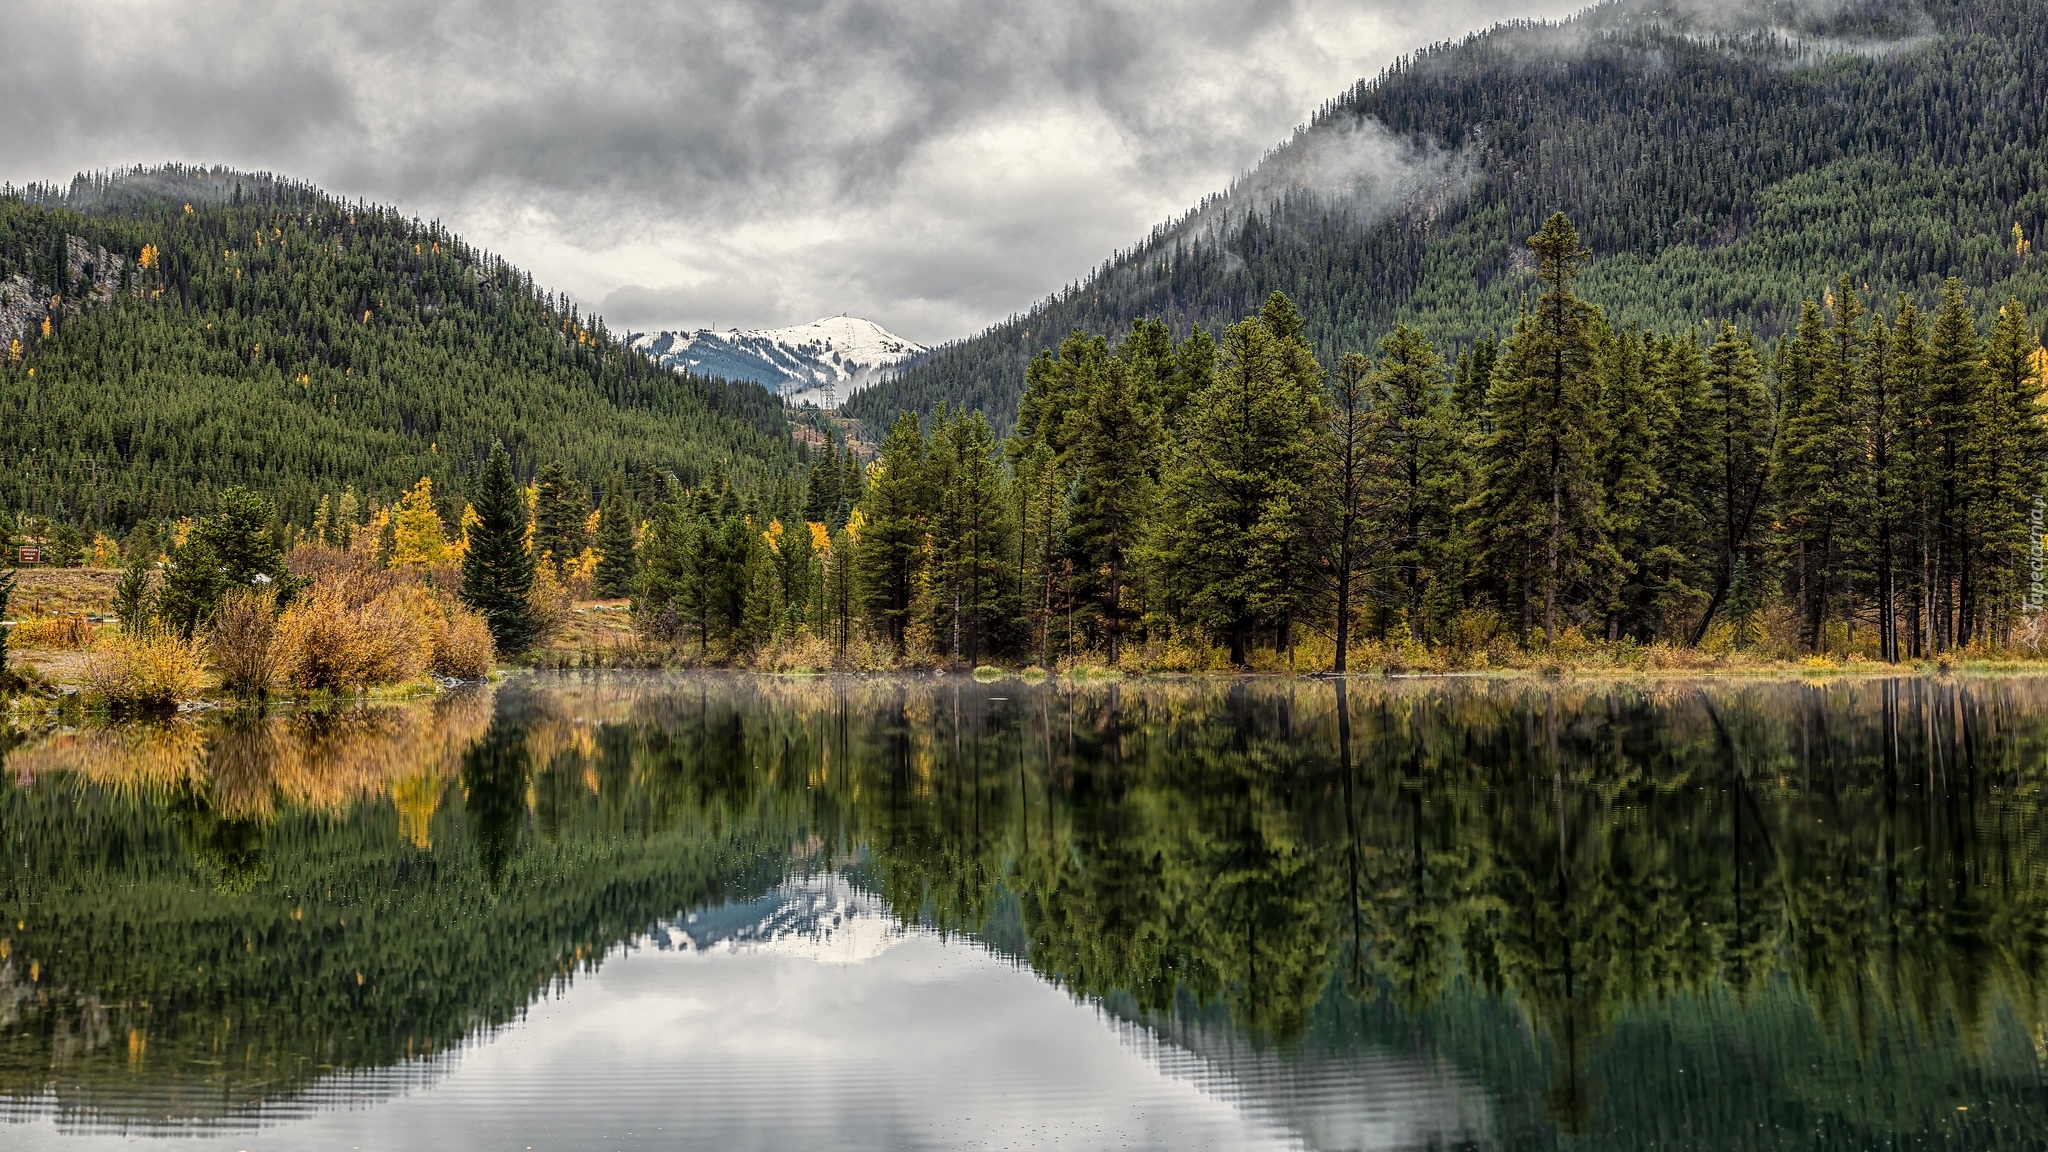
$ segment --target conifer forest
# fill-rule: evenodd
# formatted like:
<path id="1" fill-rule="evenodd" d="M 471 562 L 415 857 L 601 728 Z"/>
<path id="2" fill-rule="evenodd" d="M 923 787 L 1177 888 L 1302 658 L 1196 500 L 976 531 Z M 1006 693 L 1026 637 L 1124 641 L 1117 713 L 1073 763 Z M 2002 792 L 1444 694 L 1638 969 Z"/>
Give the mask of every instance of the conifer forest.
<path id="1" fill-rule="evenodd" d="M 2043 277 L 2032 246 L 2048 214 L 2041 70 L 2048 23 L 2016 0 L 1820 6 L 1768 31 L 1692 26 L 1685 10 L 1620 0 L 1558 24 L 1508 25 L 1415 53 L 1331 102 L 1252 175 L 1026 315 L 926 355 L 831 413 L 786 407 L 765 389 L 660 367 L 580 309 L 441 227 L 274 176 L 172 166 L 10 189 L 0 200 L 0 289 L 10 330 L 0 371 L 0 502 L 10 539 L 104 566 L 176 558 L 194 519 L 219 513 L 230 490 L 260 495 L 280 554 L 306 542 L 343 550 L 367 533 L 381 562 L 415 569 L 490 555 L 493 574 L 449 572 L 509 654 L 543 637 L 526 605 L 563 589 L 630 600 L 635 637 L 668 660 L 803 666 L 1094 664 L 1143 668 L 1488 666 L 1599 649 L 1632 662 L 1651 650 L 1907 661 L 2038 650 L 2044 465 Z M 1319 187 L 1305 174 L 1361 132 L 1405 141 L 1398 195 Z"/>

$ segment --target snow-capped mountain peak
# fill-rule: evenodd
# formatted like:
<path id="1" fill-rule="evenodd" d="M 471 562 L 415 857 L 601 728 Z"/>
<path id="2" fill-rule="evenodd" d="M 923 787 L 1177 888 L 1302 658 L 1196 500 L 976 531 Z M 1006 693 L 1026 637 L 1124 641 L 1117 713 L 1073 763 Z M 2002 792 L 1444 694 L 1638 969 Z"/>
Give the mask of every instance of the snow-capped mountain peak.
<path id="1" fill-rule="evenodd" d="M 777 392 L 791 405 L 814 403 L 829 409 L 925 352 L 925 348 L 895 335 L 869 320 L 842 315 L 776 329 L 678 332 L 672 331 L 633 335 L 632 346 L 663 363 L 707 376 L 756 381 Z"/>

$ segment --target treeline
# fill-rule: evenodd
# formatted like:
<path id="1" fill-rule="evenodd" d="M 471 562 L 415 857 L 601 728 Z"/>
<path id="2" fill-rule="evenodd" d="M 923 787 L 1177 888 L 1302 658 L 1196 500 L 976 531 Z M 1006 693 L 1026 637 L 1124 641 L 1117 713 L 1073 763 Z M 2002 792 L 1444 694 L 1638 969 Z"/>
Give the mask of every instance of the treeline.
<path id="1" fill-rule="evenodd" d="M 1775 344 L 1727 324 L 1710 341 L 1615 328 L 1573 285 L 1586 254 L 1570 221 L 1558 213 L 1528 242 L 1542 286 L 1504 340 L 1481 339 L 1449 360 L 1415 329 L 1398 325 L 1371 357 L 1350 350 L 1330 370 L 1314 356 L 1296 308 L 1280 294 L 1214 339 L 1201 329 L 1176 342 L 1161 321 L 1139 321 L 1119 344 L 1079 333 L 1031 363 L 1014 434 L 1000 441 L 980 413 L 898 418 L 851 502 L 844 467 L 821 463 L 812 473 L 813 507 L 839 509 L 808 533 L 751 523 L 730 495 L 694 490 L 664 504 L 641 547 L 640 611 L 662 635 L 735 657 L 799 629 L 843 649 L 864 632 L 896 653 L 969 662 L 995 657 L 1120 661 L 1135 646 L 1147 661 L 1221 645 L 1233 663 L 1318 642 L 1320 661 L 1341 671 L 1360 643 L 1478 652 L 1509 638 L 1525 652 L 1605 641 L 1905 659 L 2012 645 L 2041 599 L 2031 550 L 2048 441 L 2040 399 L 2047 363 L 2024 307 L 2009 301 L 1981 333 L 1964 287 L 1951 280 L 1930 316 L 1908 298 L 1871 310 L 1846 278 Z"/>
<path id="2" fill-rule="evenodd" d="M 74 527 L 88 541 L 97 530 L 120 536 L 142 520 L 207 514 L 217 491 L 238 484 L 271 498 L 283 523 L 310 524 L 319 494 L 349 487 L 389 504 L 426 474 L 444 494 L 463 494 L 478 481 L 493 440 L 503 439 L 521 476 L 554 459 L 585 478 L 668 470 L 694 483 L 718 468 L 752 491 L 799 468 L 780 403 L 759 386 L 704 380 L 658 366 L 503 260 L 472 248 L 443 227 L 370 204 L 342 202 L 307 185 L 221 170 L 167 168 L 0 193 L 0 509 Z"/>
<path id="3" fill-rule="evenodd" d="M 1165 227 L 1025 314 L 939 350 L 909 370 L 848 400 L 847 413 L 883 426 L 899 412 L 979 407 L 1006 433 L 1031 359 L 1073 331 L 1118 332 L 1143 316 L 1163 319 L 1176 335 L 1228 325 L 1278 290 L 1299 303 L 1312 349 L 1327 363 L 1406 322 L 1447 343 L 1465 343 L 1512 325 L 1534 273 L 1514 243 L 1558 209 L 1571 214 L 1602 258 L 1586 281 L 1618 325 L 1673 332 L 1704 317 L 1775 337 L 1796 327 L 1802 303 L 1845 275 L 1879 293 L 1931 297 L 1948 275 L 2042 307 L 2048 279 L 2032 248 L 2048 218 L 2048 106 L 2030 95 L 2048 89 L 2048 23 L 2031 0 L 1930 0 L 1918 4 L 1750 5 L 1755 24 L 1742 26 L 1743 7 L 1631 2 L 1600 4 L 1560 24 L 1516 23 L 1416 51 L 1329 104 L 1246 185 L 1288 185 L 1290 193 L 1223 197 Z M 1310 171 L 1347 170 L 1381 127 L 1394 143 L 1369 168 L 1412 162 L 1412 194 L 1391 200 L 1308 181 L 1263 179 L 1300 162 Z"/>

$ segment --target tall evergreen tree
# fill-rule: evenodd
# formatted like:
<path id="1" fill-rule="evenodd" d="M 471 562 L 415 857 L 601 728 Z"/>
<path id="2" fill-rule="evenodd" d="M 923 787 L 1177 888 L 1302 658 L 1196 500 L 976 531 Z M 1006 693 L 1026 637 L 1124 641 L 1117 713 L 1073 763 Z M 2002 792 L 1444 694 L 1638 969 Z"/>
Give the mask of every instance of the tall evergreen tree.
<path id="1" fill-rule="evenodd" d="M 1295 614 L 1307 601 L 1309 521 L 1317 497 L 1310 487 L 1316 461 L 1323 458 L 1322 371 L 1302 337 L 1300 318 L 1285 295 L 1275 293 L 1257 318 L 1234 324 L 1226 332 L 1214 378 L 1185 402 L 1165 469 L 1162 518 L 1157 549 L 1167 597 L 1180 617 L 1226 636 L 1234 664 L 1246 664 L 1252 630 L 1262 622 L 1277 622 L 1282 647 Z"/>
<path id="2" fill-rule="evenodd" d="M 922 580 L 926 549 L 924 472 L 926 443 L 915 414 L 907 413 L 898 418 L 883 443 L 876 473 L 862 501 L 867 516 L 860 533 L 859 562 L 865 608 L 899 655 L 905 651 L 908 628 Z"/>
<path id="3" fill-rule="evenodd" d="M 526 548 L 525 498 L 512 473 L 510 458 L 501 442 L 494 443 L 473 505 L 480 520 L 470 528 L 468 552 L 464 558 L 461 600 L 484 617 L 500 652 L 515 653 L 525 650 L 533 640 L 534 626 L 528 601 L 535 575 L 534 557 Z"/>
<path id="4" fill-rule="evenodd" d="M 1932 487 L 1931 609 L 1933 646 L 1937 652 L 1970 644 L 1977 592 L 1976 547 L 1979 525 L 1972 506 L 1973 478 L 1978 471 L 1976 427 L 1984 369 L 1981 347 L 1962 284 L 1952 279 L 1944 285 L 1942 305 L 1932 325 L 1927 354 L 1928 478 Z"/>
<path id="5" fill-rule="evenodd" d="M 637 509 L 625 493 L 623 477 L 615 477 L 608 489 L 601 511 L 595 546 L 599 559 L 594 575 L 594 589 L 599 596 L 613 598 L 631 595 L 637 571 L 636 539 Z"/>
<path id="6" fill-rule="evenodd" d="M 1521 319 L 1495 367 L 1484 419 L 1493 428 L 1479 441 L 1480 482 L 1473 506 L 1486 555 L 1506 583 L 1507 598 L 1518 605 L 1524 634 L 1540 623 L 1547 640 L 1554 641 L 1566 622 L 1572 596 L 1589 582 L 1596 552 L 1604 545 L 1596 455 L 1600 436 L 1596 368 L 1596 311 L 1573 293 L 1573 282 L 1587 255 L 1570 220 L 1556 212 L 1527 244 L 1538 258 L 1543 293 L 1533 310 Z"/>
<path id="7" fill-rule="evenodd" d="M 533 516 L 534 527 L 533 548 L 537 554 L 546 553 L 558 567 L 581 554 L 586 544 L 585 527 L 588 511 L 581 487 L 571 479 L 565 466 L 558 460 L 543 467 L 537 477 Z"/>
<path id="8" fill-rule="evenodd" d="M 1711 595 L 1689 642 L 1698 645 L 1733 592 L 1751 596 L 1758 578 L 1757 529 L 1768 499 L 1777 420 L 1763 378 L 1763 367 L 1752 336 L 1725 322 L 1706 354 L 1705 386 L 1707 394 L 1702 438 L 1713 453 L 1707 470 L 1710 486 L 1702 499 L 1716 542 Z"/>
<path id="9" fill-rule="evenodd" d="M 1156 367 L 1166 358 L 1144 341 L 1149 332 L 1135 333 L 1086 384 L 1064 419 L 1071 489 L 1067 547 L 1078 575 L 1076 592 L 1090 603 L 1092 620 L 1111 664 L 1118 660 L 1122 644 L 1135 624 L 1133 587 L 1137 574 L 1136 559 L 1151 511 L 1155 458 L 1161 431 L 1155 396 Z"/>
<path id="10" fill-rule="evenodd" d="M 2019 615 L 2026 586 L 2033 581 L 2029 569 L 2030 538 L 2042 531 L 2032 518 L 2033 502 L 2042 495 L 2044 455 L 2048 453 L 2048 431 L 2040 398 L 2044 384 L 2035 359 L 2037 343 L 2026 309 L 2016 298 L 2001 308 L 1984 349 L 1984 373 L 1974 419 L 1977 447 L 1971 498 L 1976 507 L 1977 541 L 1982 553 L 1978 611 L 1984 620 L 1976 634 L 2001 644 L 2009 641 L 2009 624 Z"/>
<path id="11" fill-rule="evenodd" d="M 1378 519 L 1379 455 L 1375 450 L 1378 415 L 1372 404 L 1372 366 L 1362 353 L 1348 352 L 1340 360 L 1331 382 L 1328 434 L 1321 441 L 1328 454 L 1322 481 L 1330 508 L 1322 523 L 1323 550 L 1333 587 L 1335 654 L 1333 672 L 1346 673 L 1361 572 L 1368 568 L 1374 528 Z"/>
<path id="12" fill-rule="evenodd" d="M 1849 599 L 1857 541 L 1852 522 L 1865 505 L 1868 459 L 1864 404 L 1865 340 L 1860 299 L 1845 278 L 1829 301 L 1824 329 L 1817 309 L 1808 308 L 1786 361 L 1794 373 L 1784 387 L 1787 416 L 1781 444 L 1780 511 L 1794 563 L 1794 591 L 1805 645 L 1812 651 L 1822 649 L 1826 623 L 1852 619 Z"/>
<path id="13" fill-rule="evenodd" d="M 1373 471 L 1378 475 L 1373 496 L 1384 517 L 1375 566 L 1384 578 L 1383 601 L 1395 607 L 1409 636 L 1418 641 L 1430 639 L 1432 622 L 1443 624 L 1444 609 L 1431 613 L 1431 601 L 1448 604 L 1456 589 L 1436 587 L 1459 540 L 1454 510 L 1466 499 L 1462 455 L 1464 424 L 1451 395 L 1446 391 L 1445 366 L 1420 330 L 1401 324 L 1379 342 L 1380 367 L 1371 379 L 1371 405 L 1374 416 Z"/>
<path id="14" fill-rule="evenodd" d="M 1868 484 L 1864 499 L 1854 511 L 1862 526 L 1867 550 L 1868 586 L 1875 605 L 1879 655 L 1889 663 L 1900 660 L 1898 637 L 1898 601 L 1897 545 L 1902 525 L 1894 471 L 1899 450 L 1903 381 L 1893 331 L 1881 315 L 1874 315 L 1866 336 L 1863 431 L 1868 460 Z"/>
<path id="15" fill-rule="evenodd" d="M 1601 324 L 1595 334 L 1603 353 L 1598 387 L 1599 429 L 1595 467 L 1601 487 L 1604 545 L 1596 554 L 1592 570 L 1598 591 L 1597 615 L 1606 639 L 1647 638 L 1656 631 L 1664 601 L 1658 580 L 1667 557 L 1661 516 L 1667 496 L 1663 434 L 1672 425 L 1671 398 L 1658 385 L 1670 348 L 1634 329 L 1608 336 Z"/>
<path id="16" fill-rule="evenodd" d="M 181 635 L 190 636 L 211 618 L 228 589 L 248 586 L 259 580 L 275 584 L 285 600 L 296 589 L 272 532 L 273 511 L 268 500 L 242 487 L 225 489 L 217 499 L 217 512 L 195 524 L 185 543 L 173 553 L 155 609 L 164 622 Z"/>
<path id="17" fill-rule="evenodd" d="M 976 664 L 992 649 L 1011 640 L 1010 625 L 1017 615 L 1013 581 L 1004 578 L 1013 553 L 1010 502 L 993 432 L 982 415 L 941 413 L 933 429 L 925 479 L 931 559 L 928 577 L 934 641 L 954 660 Z"/>
<path id="18" fill-rule="evenodd" d="M 808 521 L 825 524 L 829 531 L 843 526 L 845 511 L 842 507 L 841 496 L 843 485 L 844 469 L 836 451 L 828 444 L 813 460 L 807 476 L 804 515 Z"/>
<path id="19" fill-rule="evenodd" d="M 0 573 L 0 620 L 6 616 L 11 597 L 18 583 L 16 570 L 11 567 Z M 6 683 L 10 678 L 7 668 L 9 629 L 0 625 L 0 684 Z"/>

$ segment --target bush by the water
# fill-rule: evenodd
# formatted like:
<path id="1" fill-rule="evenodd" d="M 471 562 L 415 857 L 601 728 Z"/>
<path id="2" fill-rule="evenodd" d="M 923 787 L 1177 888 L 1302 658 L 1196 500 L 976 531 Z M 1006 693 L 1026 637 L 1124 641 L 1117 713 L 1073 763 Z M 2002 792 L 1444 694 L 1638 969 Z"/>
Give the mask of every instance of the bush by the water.
<path id="1" fill-rule="evenodd" d="M 276 595 L 268 588 L 240 588 L 229 591 L 212 617 L 207 646 L 224 691 L 237 695 L 261 695 L 275 683 L 278 666 Z"/>
<path id="2" fill-rule="evenodd" d="M 464 680 L 481 680 L 488 677 L 496 661 L 495 645 L 487 624 L 481 615 L 457 603 L 441 604 L 443 615 L 429 633 L 431 670 L 439 675 Z"/>
<path id="3" fill-rule="evenodd" d="M 350 690 L 407 681 L 428 671 L 461 679 L 481 679 L 489 673 L 497 655 L 483 616 L 405 574 L 339 567 L 320 575 L 278 619 L 274 647 L 278 678 L 301 690 Z"/>
<path id="4" fill-rule="evenodd" d="M 205 670 L 203 645 L 196 640 L 182 638 L 169 630 L 157 630 L 101 636 L 87 652 L 82 671 L 85 697 L 90 701 L 115 708 L 165 707 L 196 695 L 202 686 Z"/>

